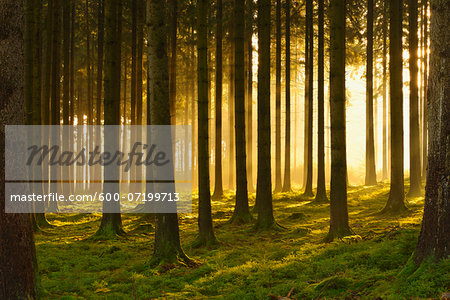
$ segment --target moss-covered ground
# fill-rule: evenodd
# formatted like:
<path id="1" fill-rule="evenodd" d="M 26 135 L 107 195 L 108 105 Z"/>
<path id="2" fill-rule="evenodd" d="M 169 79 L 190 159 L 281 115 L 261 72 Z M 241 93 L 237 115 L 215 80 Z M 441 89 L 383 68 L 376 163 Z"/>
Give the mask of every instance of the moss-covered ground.
<path id="1" fill-rule="evenodd" d="M 178 265 L 163 265 L 152 268 L 148 265 L 153 249 L 153 225 L 142 220 L 142 215 L 123 214 L 123 222 L 126 235 L 113 240 L 101 241 L 89 239 L 98 229 L 101 215 L 95 214 L 60 214 L 48 215 L 48 219 L 55 226 L 35 235 L 40 276 L 46 299 L 268 299 L 270 294 L 286 296 L 293 286 L 291 297 L 295 299 L 333 298 L 346 299 L 393 299 L 439 297 L 442 293 L 450 290 L 450 260 L 444 260 L 437 264 L 428 260 L 418 270 L 410 259 L 417 241 L 423 209 L 423 197 L 408 199 L 408 211 L 400 215 L 378 215 L 388 197 L 389 185 L 382 183 L 373 187 L 349 187 L 348 196 L 350 224 L 356 235 L 327 244 L 322 242 L 329 228 L 329 204 L 317 205 L 309 203 L 314 199 L 303 198 L 300 192 L 281 193 L 274 196 L 274 211 L 277 222 L 287 229 L 282 231 L 256 232 L 252 230 L 252 224 L 236 226 L 227 223 L 232 214 L 234 201 L 232 192 L 220 201 L 213 201 L 213 215 L 216 233 L 220 244 L 211 248 L 191 248 L 197 233 L 196 202 L 195 196 L 193 213 L 180 215 L 181 238 L 185 253 L 200 263 L 195 268 Z M 254 194 L 249 203 L 254 204 Z"/>

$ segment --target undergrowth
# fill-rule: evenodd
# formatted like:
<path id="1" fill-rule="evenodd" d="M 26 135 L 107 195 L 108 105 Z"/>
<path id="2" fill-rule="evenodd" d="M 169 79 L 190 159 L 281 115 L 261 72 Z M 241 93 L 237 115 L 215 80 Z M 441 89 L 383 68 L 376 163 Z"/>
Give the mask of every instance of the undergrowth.
<path id="1" fill-rule="evenodd" d="M 268 232 L 253 232 L 251 224 L 237 226 L 227 223 L 233 212 L 234 195 L 228 192 L 222 200 L 213 201 L 213 217 L 219 246 L 207 248 L 194 248 L 190 246 L 197 236 L 196 200 L 194 196 L 193 214 L 180 214 L 180 232 L 183 245 L 187 255 L 200 262 L 199 266 L 164 265 L 153 268 L 148 265 L 153 249 L 153 227 L 149 224 L 142 226 L 142 215 L 123 214 L 123 225 L 127 234 L 114 240 L 96 241 L 89 239 L 98 229 L 101 216 L 97 214 L 47 215 L 50 222 L 56 226 L 36 235 L 37 255 L 40 275 L 46 299 L 222 299 L 268 299 L 270 294 L 284 296 L 294 287 L 291 297 L 295 299 L 333 298 L 348 299 L 373 299 L 377 297 L 395 299 L 422 297 L 438 297 L 450 287 L 450 263 L 448 259 L 437 264 L 428 259 L 418 270 L 410 259 L 417 241 L 423 209 L 423 197 L 408 199 L 408 211 L 396 216 L 381 216 L 377 214 L 384 206 L 388 196 L 389 186 L 382 183 L 374 187 L 349 187 L 348 201 L 350 224 L 356 235 L 327 244 L 321 242 L 328 231 L 329 221 L 329 204 L 312 205 L 313 198 L 304 198 L 300 192 L 281 193 L 274 196 L 274 209 L 276 221 L 287 230 Z M 254 194 L 249 198 L 252 205 L 254 201 Z"/>

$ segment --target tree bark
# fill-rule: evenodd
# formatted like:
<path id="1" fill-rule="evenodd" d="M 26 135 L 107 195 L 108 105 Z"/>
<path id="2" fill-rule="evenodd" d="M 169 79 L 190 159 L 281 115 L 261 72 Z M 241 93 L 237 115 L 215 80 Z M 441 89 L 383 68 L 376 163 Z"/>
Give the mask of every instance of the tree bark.
<path id="1" fill-rule="evenodd" d="M 222 72 L 222 27 L 223 11 L 222 0 L 217 0 L 216 23 L 216 63 L 215 106 L 215 188 L 213 196 L 214 199 L 219 199 L 223 196 L 222 157 L 222 83 L 223 79 Z"/>
<path id="2" fill-rule="evenodd" d="M 410 124 L 410 187 L 408 196 L 413 197 L 419 196 L 421 192 L 421 172 L 419 130 L 419 117 L 418 94 L 418 0 L 408 0 L 409 20 L 409 51 L 410 55 L 409 60 L 410 82 L 410 119 L 409 117 Z"/>
<path id="3" fill-rule="evenodd" d="M 305 138 L 306 146 L 306 159 L 305 163 L 306 167 L 306 178 L 304 195 L 308 197 L 313 197 L 312 186 L 313 160 L 312 156 L 313 142 L 313 76 L 314 71 L 313 54 L 314 56 L 313 47 L 314 42 L 313 29 L 313 0 L 306 0 L 306 20 L 307 18 L 306 32 L 308 41 L 306 44 L 305 49 L 308 53 L 305 61 L 305 66 L 307 66 L 307 78 L 305 75 L 305 82 L 308 81 L 305 87 L 309 91 L 305 95 L 305 104 L 307 117 L 305 121 L 306 130 L 305 128 L 306 140 Z"/>
<path id="4" fill-rule="evenodd" d="M 0 2 L 0 29 L 2 33 L 0 37 L 0 57 L 2 57 L 2 67 L 0 71 L 0 82 L 1 88 L 0 97 L 0 148 L 5 149 L 5 125 L 24 124 L 24 75 L 32 76 L 26 72 L 26 55 L 32 56 L 32 43 L 24 47 L 24 43 L 32 42 L 32 33 L 33 27 L 27 27 L 32 24 L 33 13 L 32 1 L 25 1 L 25 8 L 23 1 L 4 0 Z M 0 294 L 2 299 L 35 299 L 37 295 L 36 289 L 38 277 L 34 241 L 30 215 L 24 214 L 5 214 L 5 154 L 3 150 L 0 153 L 0 210 L 0 262 Z M 25 85 L 25 89 L 31 95 L 32 85 Z M 24 7 L 26 16 L 24 23 Z"/>
<path id="5" fill-rule="evenodd" d="M 281 0 L 276 0 L 276 51 L 275 55 L 276 75 L 276 83 L 275 106 L 275 183 L 274 192 L 277 193 L 282 190 L 281 165 Z"/>
<path id="6" fill-rule="evenodd" d="M 291 191 L 291 126 L 291 90 L 290 83 L 291 79 L 290 72 L 291 72 L 290 51 L 290 0 L 286 0 L 286 30 L 285 34 L 286 44 L 286 50 L 285 83 L 286 81 L 285 90 L 285 100 L 286 114 L 285 137 L 285 161 L 283 189 L 282 190 L 283 192 L 287 192 Z"/>
<path id="7" fill-rule="evenodd" d="M 428 139 L 428 115 L 427 111 L 428 95 L 428 0 L 424 0 L 424 28 L 423 27 L 424 33 L 424 43 L 425 47 L 424 52 L 424 70 L 423 75 L 424 95 L 423 104 L 424 102 L 423 111 L 423 118 L 422 131 L 423 129 L 422 138 L 422 148 L 423 146 L 422 155 L 422 174 L 424 177 L 427 173 Z"/>
<path id="8" fill-rule="evenodd" d="M 217 243 L 213 230 L 211 210 L 210 187 L 209 160 L 209 149 L 208 144 L 209 140 L 208 133 L 208 73 L 207 50 L 207 5 L 208 0 L 199 0 L 197 6 L 197 42 L 198 60 L 197 64 L 198 84 L 198 162 L 199 202 L 199 216 L 198 220 L 199 228 L 199 235 L 195 246 L 200 246 Z"/>
<path id="9" fill-rule="evenodd" d="M 331 241 L 335 238 L 340 238 L 344 236 L 352 234 L 348 220 L 347 197 L 347 176 L 346 143 L 345 82 L 345 10 L 345 0 L 330 1 L 329 11 L 330 25 L 330 95 L 331 125 L 331 174 L 330 197 L 330 230 L 324 241 Z"/>
<path id="10" fill-rule="evenodd" d="M 152 125 L 171 125 L 170 115 L 168 61 L 167 52 L 166 25 L 165 10 L 166 12 L 165 2 L 158 0 L 149 0 L 147 3 L 147 17 L 149 45 L 148 49 L 149 73 L 150 82 L 149 107 L 150 118 Z M 179 234 L 178 218 L 177 213 L 156 214 L 155 240 L 153 258 L 153 263 L 158 263 L 162 264 L 178 262 L 189 263 L 190 259 L 185 254 L 181 246 Z"/>
<path id="11" fill-rule="evenodd" d="M 170 49 L 171 53 L 170 57 L 169 84 L 169 95 L 171 106 L 171 111 L 172 123 L 170 124 L 176 125 L 176 80 L 177 72 L 176 74 L 177 66 L 176 60 L 177 58 L 177 20 L 178 0 L 170 0 L 169 2 L 171 14 L 170 23 Z"/>
<path id="12" fill-rule="evenodd" d="M 104 84 L 104 125 L 120 125 L 119 112 L 120 114 L 120 76 L 121 72 L 120 43 L 121 28 L 119 18 L 121 18 L 121 5 L 113 0 L 104 0 L 105 12 L 105 49 L 104 74 L 103 78 Z M 94 237 L 109 237 L 124 234 L 120 213 L 110 213 L 110 211 L 120 212 L 120 203 L 115 201 L 103 201 L 103 213 L 100 227 Z M 103 192 L 113 194 L 119 192 L 119 184 L 108 182 L 118 180 L 119 176 L 119 169 L 115 166 L 104 166 L 103 175 L 104 180 L 103 187 Z M 105 133 L 105 152 L 107 147 L 111 147 L 111 151 L 115 149 L 119 149 L 119 132 L 114 133 L 110 127 Z"/>
<path id="13" fill-rule="evenodd" d="M 382 71 L 383 73 L 382 78 L 383 116 L 383 167 L 382 171 L 383 175 L 382 177 L 385 181 L 388 177 L 388 152 L 387 147 L 388 149 L 387 132 L 387 113 L 388 115 L 387 108 L 387 35 L 388 27 L 387 29 L 388 24 L 387 19 L 388 19 L 387 12 L 388 2 L 384 0 L 383 5 L 383 15 L 382 28 L 383 32 L 382 35 L 383 39 L 382 60 Z"/>
<path id="14" fill-rule="evenodd" d="M 391 148 L 391 174 L 390 193 L 389 198 L 385 207 L 382 211 L 384 213 L 391 213 L 406 210 L 404 190 L 404 171 L 403 160 L 404 156 L 403 141 L 403 97 L 402 86 L 403 86 L 402 73 L 402 0 L 394 0 L 390 2 L 390 34 L 389 38 L 390 44 L 389 50 L 390 88 L 390 100 Z"/>
<path id="15" fill-rule="evenodd" d="M 374 136 L 373 97 L 373 15 L 374 5 L 373 0 L 368 0 L 367 4 L 368 8 L 367 19 L 367 45 L 366 52 L 367 50 L 366 73 L 366 151 L 365 174 L 365 185 L 376 185 L 377 181 L 376 180 L 375 153 Z"/>
<path id="16" fill-rule="evenodd" d="M 450 10 L 449 1 L 443 0 L 432 0 L 430 5 L 431 9 L 430 52 L 430 69 L 428 91 L 428 108 L 429 142 L 427 181 L 425 196 L 425 204 L 421 231 L 417 247 L 414 255 L 415 261 L 418 265 L 429 257 L 436 259 L 444 259 L 449 257 L 450 252 L 450 201 L 449 180 L 450 168 L 450 104 L 448 100 L 450 96 L 450 64 L 448 59 L 450 51 Z"/>
<path id="17" fill-rule="evenodd" d="M 253 48 L 252 44 L 253 28 L 253 0 L 247 0 L 247 14 L 246 31 L 247 35 L 246 39 L 247 43 L 248 58 L 247 59 L 248 63 L 247 68 L 247 170 L 248 192 L 255 192 L 253 181 L 253 96 L 253 62 L 252 64 L 253 56 Z"/>
<path id="18" fill-rule="evenodd" d="M 273 214 L 272 197 L 271 168 L 271 159 L 270 102 L 270 7 L 270 0 L 258 0 L 258 72 L 258 130 L 258 155 L 257 176 L 256 207 L 258 215 L 257 221 L 254 229 L 261 230 L 273 228 L 276 224 Z"/>
<path id="19" fill-rule="evenodd" d="M 318 150 L 318 163 L 317 186 L 317 193 L 314 201 L 317 203 L 324 203 L 328 202 L 325 183 L 325 156 L 324 133 L 324 62 L 324 0 L 319 0 L 318 23 Z"/>
<path id="20" fill-rule="evenodd" d="M 234 0 L 234 20 L 235 28 L 234 32 L 235 46 L 235 63 L 234 67 L 235 79 L 235 120 L 236 124 L 235 128 L 236 150 L 236 200 L 235 209 L 230 222 L 237 224 L 248 223 L 252 218 L 249 210 L 247 184 L 246 144 L 245 135 L 245 82 L 244 45 L 244 34 L 245 28 L 244 24 L 245 18 L 245 0 Z"/>

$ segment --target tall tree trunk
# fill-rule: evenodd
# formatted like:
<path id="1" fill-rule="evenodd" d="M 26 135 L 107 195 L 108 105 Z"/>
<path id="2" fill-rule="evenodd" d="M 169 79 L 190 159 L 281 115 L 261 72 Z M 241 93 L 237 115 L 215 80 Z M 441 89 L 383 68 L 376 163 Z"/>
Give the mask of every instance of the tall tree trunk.
<path id="1" fill-rule="evenodd" d="M 51 95 L 51 125 L 60 125 L 60 48 L 61 40 L 60 21 L 61 17 L 60 13 L 61 9 L 61 5 L 59 1 L 55 1 L 52 6 L 53 10 L 53 22 L 52 29 L 53 27 L 52 40 L 52 64 Z M 49 226 L 44 214 L 36 214 L 36 221 L 38 225 L 42 227 Z M 52 181 L 60 179 L 56 168 L 50 168 L 50 172 L 49 176 Z M 58 203 L 55 201 L 49 201 L 49 211 L 56 212 L 58 211 Z M 55 143 L 59 136 L 51 136 L 51 144 Z M 51 192 L 56 192 L 56 184 L 53 183 Z M 35 205 L 42 206 L 43 202 L 39 202 Z"/>
<path id="2" fill-rule="evenodd" d="M 70 24 L 70 56 L 69 61 L 70 65 L 69 84 L 69 90 L 70 110 L 69 114 L 70 116 L 70 125 L 74 125 L 74 115 L 75 99 L 75 95 L 74 93 L 75 87 L 74 83 L 75 79 L 75 1 L 71 1 L 70 10 L 71 8 L 70 19 L 71 17 Z"/>
<path id="3" fill-rule="evenodd" d="M 367 50 L 366 73 L 366 151 L 365 174 L 365 185 L 376 185 L 377 181 L 376 180 L 375 154 L 374 137 L 373 100 L 373 14 L 374 6 L 373 0 L 368 0 L 367 3 L 368 8 L 367 19 L 367 45 L 366 52 Z"/>
<path id="4" fill-rule="evenodd" d="M 450 201 L 449 181 L 450 167 L 449 159 L 450 155 L 450 104 L 448 100 L 450 96 L 450 64 L 448 58 L 450 39 L 449 31 L 450 27 L 450 13 L 448 0 L 431 0 L 430 62 L 428 101 L 429 148 L 426 192 L 424 212 L 421 231 L 414 257 L 417 264 L 429 257 L 436 259 L 444 259 L 449 257 L 450 252 Z"/>
<path id="5" fill-rule="evenodd" d="M 388 23 L 387 21 L 388 17 L 387 12 L 388 2 L 384 0 L 383 5 L 383 11 L 382 32 L 383 30 L 382 36 L 383 40 L 382 61 L 382 73 L 383 71 L 382 80 L 383 107 L 383 159 L 382 179 L 385 180 L 388 178 L 388 160 L 387 143 L 388 145 L 387 136 L 387 113 L 388 115 L 387 108 L 387 33 L 388 27 L 387 29 Z"/>
<path id="6" fill-rule="evenodd" d="M 304 87 L 308 90 L 307 94 L 305 91 L 305 99 L 307 97 L 305 104 L 306 108 L 307 117 L 305 120 L 306 147 L 306 159 L 305 163 L 306 167 L 306 178 L 304 195 L 308 197 L 313 197 L 312 186 L 313 160 L 312 156 L 313 142 L 313 76 L 314 71 L 313 54 L 314 56 L 313 47 L 314 42 L 313 29 L 313 0 L 306 0 L 306 14 L 307 22 L 306 31 L 308 38 L 307 49 L 305 48 L 308 54 L 304 64 L 307 65 L 307 71 L 308 75 L 304 82 L 308 81 L 307 86 Z"/>
<path id="7" fill-rule="evenodd" d="M 324 133 L 324 63 L 324 0 L 319 0 L 318 23 L 318 151 L 318 163 L 317 186 L 317 190 L 315 202 L 319 203 L 328 202 L 325 183 L 325 156 Z"/>
<path id="8" fill-rule="evenodd" d="M 245 11 L 245 0 L 234 0 L 234 24 L 235 64 L 234 68 L 235 78 L 235 116 L 236 124 L 235 128 L 236 146 L 236 200 L 235 209 L 232 217 L 231 222 L 236 224 L 247 223 L 252 219 L 249 209 L 248 199 L 247 182 L 246 146 L 245 133 L 245 74 L 244 53 Z"/>
<path id="9" fill-rule="evenodd" d="M 32 72 L 24 72 L 29 67 L 31 71 L 32 65 L 27 67 L 27 62 L 32 62 L 32 55 L 33 37 L 32 33 L 33 27 L 33 10 L 32 1 L 25 1 L 25 21 L 24 23 L 24 1 L 1 0 L 0 5 L 1 9 L 0 16 L 0 29 L 2 33 L 0 37 L 0 54 L 2 58 L 2 68 L 0 68 L 0 84 L 2 88 L 1 92 L 0 111 L 0 148 L 5 149 L 5 125 L 24 124 L 24 95 L 32 95 L 32 85 L 26 85 L 24 90 L 24 75 L 30 76 L 25 82 L 32 82 Z M 35 299 L 37 295 L 36 289 L 38 277 L 36 261 L 35 248 L 30 215 L 24 214 L 10 214 L 5 213 L 5 161 L 5 154 L 3 150 L 0 153 L 0 199 L 0 262 L 0 278 L 2 278 L 0 286 L 0 293 L 3 299 Z M 24 42 L 29 44 L 24 46 Z"/>
<path id="10" fill-rule="evenodd" d="M 234 86 L 235 82 L 234 77 L 234 47 L 234 27 L 231 23 L 230 34 L 230 46 L 229 75 L 229 86 L 228 107 L 229 143 L 228 147 L 229 153 L 228 151 L 229 159 L 228 157 L 229 169 L 229 175 L 228 173 L 229 181 L 229 189 L 232 190 L 235 185 L 235 159 L 234 120 L 234 97 L 235 93 Z"/>
<path id="11" fill-rule="evenodd" d="M 121 27 L 119 18 L 121 18 L 121 4 L 113 0 L 104 0 L 105 12 L 105 56 L 104 75 L 103 79 L 104 83 L 104 125 L 120 125 L 119 113 L 120 111 L 120 71 L 121 67 L 120 50 L 120 43 Z M 98 237 L 124 235 L 120 212 L 120 203 L 115 201 L 103 201 L 103 212 L 100 227 L 95 235 Z M 118 183 L 112 183 L 109 181 L 117 181 L 119 177 L 119 169 L 115 166 L 105 166 L 103 172 L 104 183 L 103 184 L 103 193 L 119 193 L 119 187 Z M 105 152 L 111 146 L 111 150 L 118 149 L 119 143 L 119 134 L 110 127 L 105 133 Z M 117 213 L 109 213 L 114 210 Z"/>
<path id="12" fill-rule="evenodd" d="M 213 230 L 211 210 L 210 187 L 209 161 L 208 132 L 208 73 L 207 50 L 207 10 L 208 0 L 199 0 L 197 6 L 197 44 L 198 60 L 197 64 L 198 84 L 198 171 L 199 193 L 199 215 L 198 219 L 199 229 L 199 235 L 196 244 L 199 246 L 218 243 Z"/>
<path id="13" fill-rule="evenodd" d="M 223 171 L 222 164 L 222 82 L 223 78 L 222 73 L 222 27 L 223 11 L 222 0 L 217 0 L 216 23 L 216 53 L 215 57 L 216 61 L 216 76 L 215 93 L 216 91 L 215 100 L 215 170 L 215 188 L 213 196 L 214 199 L 220 199 L 223 195 L 223 180 L 222 175 Z"/>
<path id="14" fill-rule="evenodd" d="M 144 9 L 143 4 L 144 6 L 144 0 L 137 0 L 137 42 L 136 65 L 136 116 L 137 120 L 136 121 L 136 125 L 142 125 L 143 103 L 143 71 L 142 73 L 143 67 L 143 45 L 144 39 L 143 35 L 144 19 Z"/>
<path id="15" fill-rule="evenodd" d="M 143 34 L 144 20 L 144 0 L 137 0 L 137 42 L 136 65 L 136 125 L 141 125 L 142 125 L 143 109 L 143 48 L 144 38 Z M 140 182 L 142 179 L 142 166 L 136 166 L 136 181 L 135 188 L 138 192 L 142 190 L 142 187 Z M 137 135 L 137 140 L 142 139 L 142 131 L 140 126 L 138 126 L 135 132 Z"/>
<path id="16" fill-rule="evenodd" d="M 423 29 L 424 31 L 424 47 L 425 45 L 424 54 L 424 70 L 423 74 L 424 96 L 423 102 L 424 104 L 423 109 L 422 140 L 423 140 L 422 145 L 423 148 L 422 153 L 422 173 L 424 177 L 427 172 L 427 165 L 428 135 L 428 131 L 427 127 L 428 119 L 427 114 L 428 92 L 428 0 L 424 0 L 424 21 L 423 19 L 424 25 Z"/>
<path id="17" fill-rule="evenodd" d="M 176 125 L 176 77 L 177 73 L 176 72 L 177 66 L 176 62 L 177 56 L 177 20 L 178 0 L 170 0 L 169 2 L 171 15 L 170 22 L 170 49 L 171 53 L 170 58 L 169 83 L 169 100 L 171 104 L 171 113 L 172 123 L 170 124 Z"/>
<path id="18" fill-rule="evenodd" d="M 276 84 L 275 107 L 275 183 L 274 192 L 279 192 L 282 190 L 281 167 L 281 0 L 277 0 L 276 3 L 276 52 L 275 56 L 276 74 Z"/>
<path id="19" fill-rule="evenodd" d="M 42 101 L 43 106 L 42 113 L 42 120 L 44 125 L 50 125 L 50 110 L 51 88 L 52 54 L 53 38 L 52 33 L 53 35 L 52 25 L 53 27 L 53 8 L 54 2 L 53 0 L 49 0 L 47 5 L 46 28 L 46 43 L 45 64 L 43 88 L 43 97 Z"/>
<path id="20" fill-rule="evenodd" d="M 390 44 L 389 50 L 390 86 L 390 103 L 391 143 L 391 175 L 390 194 L 386 205 L 382 213 L 402 211 L 406 209 L 405 203 L 404 186 L 404 177 L 403 160 L 404 156 L 403 139 L 403 96 L 402 87 L 403 83 L 402 78 L 402 7 L 403 5 L 402 0 L 394 0 L 390 2 L 390 34 L 389 38 Z"/>
<path id="21" fill-rule="evenodd" d="M 70 4 L 70 0 L 65 0 L 62 2 L 63 10 L 63 63 L 64 67 L 63 68 L 63 125 L 69 125 L 69 104 L 70 100 L 69 87 L 70 63 L 70 8 L 71 10 Z"/>
<path id="22" fill-rule="evenodd" d="M 104 0 L 100 0 L 99 3 L 98 16 L 97 14 L 98 22 L 98 37 L 97 60 L 97 95 L 96 104 L 97 108 L 96 115 L 96 125 L 100 125 L 101 123 L 102 109 L 101 111 L 102 96 L 103 80 L 102 82 L 103 74 L 103 64 L 104 42 Z"/>
<path id="23" fill-rule="evenodd" d="M 246 39 L 247 43 L 248 58 L 247 75 L 247 168 L 248 192 L 254 192 L 253 177 L 253 96 L 253 66 L 252 62 L 253 58 L 253 48 L 252 44 L 253 28 L 253 0 L 247 0 L 247 14 L 246 31 L 247 35 Z"/>
<path id="24" fill-rule="evenodd" d="M 169 88 L 167 46 L 166 33 L 165 2 L 158 0 L 147 0 L 146 17 L 147 17 L 149 45 L 148 49 L 149 73 L 148 77 L 152 79 L 149 83 L 150 89 L 148 111 L 150 115 L 151 124 L 158 125 L 171 125 L 170 114 Z M 153 262 L 163 264 L 176 262 L 180 260 L 186 263 L 191 262 L 185 254 L 181 246 L 179 234 L 178 218 L 177 213 L 156 214 L 156 223 L 155 240 L 153 258 Z M 154 186 L 158 189 L 158 184 Z M 172 185 L 173 192 L 175 187 Z"/>
<path id="25" fill-rule="evenodd" d="M 409 51 L 410 55 L 409 59 L 410 79 L 410 187 L 408 195 L 412 197 L 419 196 L 421 192 L 421 171 L 420 152 L 419 129 L 419 118 L 418 95 L 418 0 L 408 0 L 409 20 Z"/>
<path id="26" fill-rule="evenodd" d="M 271 150 L 270 105 L 270 7 L 270 0 L 258 0 L 258 72 L 258 143 L 258 152 L 256 206 L 258 217 L 254 229 L 261 230 L 272 228 L 277 226 L 273 215 L 272 196 L 271 169 Z"/>
<path id="27" fill-rule="evenodd" d="M 346 15 L 345 0 L 330 1 L 328 12 L 330 20 L 330 93 L 331 125 L 331 174 L 330 197 L 330 229 L 325 241 L 331 241 L 335 238 L 340 238 L 344 236 L 352 234 L 348 220 L 347 197 L 347 180 L 346 141 L 345 76 L 345 31 Z"/>
<path id="28" fill-rule="evenodd" d="M 286 114 L 285 137 L 285 160 L 284 179 L 282 192 L 287 192 L 291 191 L 291 126 L 291 90 L 290 83 L 291 79 L 290 72 L 291 72 L 290 51 L 290 0 L 286 0 L 286 29 L 285 35 L 286 51 L 285 82 L 286 82 L 285 89 L 285 100 Z"/>

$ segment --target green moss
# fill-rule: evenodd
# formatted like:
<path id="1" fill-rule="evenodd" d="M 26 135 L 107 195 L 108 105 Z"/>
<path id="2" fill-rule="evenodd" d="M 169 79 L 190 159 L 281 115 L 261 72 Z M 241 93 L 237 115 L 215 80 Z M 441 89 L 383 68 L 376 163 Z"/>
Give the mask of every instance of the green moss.
<path id="1" fill-rule="evenodd" d="M 189 299 L 217 298 L 222 299 L 267 299 L 270 294 L 284 296 L 294 287 L 292 296 L 296 299 L 331 298 L 352 298 L 373 299 L 377 297 L 393 299 L 437 297 L 450 287 L 450 259 L 436 263 L 432 260 L 427 260 L 418 268 L 411 264 L 410 258 L 415 248 L 419 232 L 422 213 L 423 198 L 417 198 L 408 205 L 408 212 L 400 215 L 376 215 L 386 204 L 389 188 L 388 184 L 380 184 L 375 187 L 350 187 L 348 200 L 350 223 L 356 238 L 339 240 L 326 244 L 321 242 L 329 231 L 329 205 L 308 205 L 312 199 L 302 197 L 299 192 L 283 193 L 273 197 L 275 220 L 282 220 L 285 230 L 252 231 L 253 224 L 232 225 L 227 222 L 233 213 L 234 195 L 226 190 L 224 197 L 212 202 L 215 232 L 220 244 L 213 247 L 195 248 L 191 246 L 198 235 L 197 215 L 197 198 L 193 200 L 193 214 L 180 214 L 180 234 L 186 254 L 198 263 L 191 265 L 165 263 L 152 266 L 148 263 L 153 254 L 153 231 L 148 220 L 143 223 L 141 215 L 123 214 L 123 228 L 129 234 L 124 238 L 100 240 L 86 239 L 95 233 L 99 226 L 102 215 L 65 215 L 53 214 L 48 216 L 49 221 L 57 227 L 47 229 L 49 234 L 36 234 L 37 255 L 42 284 L 47 293 L 44 299 L 134 299 L 162 298 Z"/>

